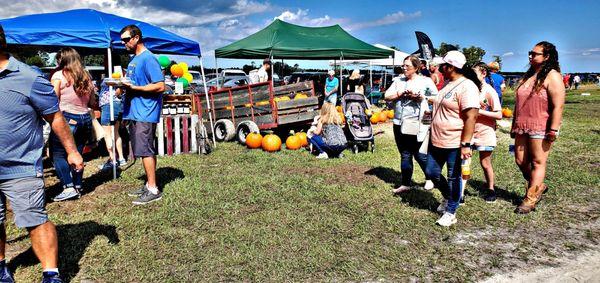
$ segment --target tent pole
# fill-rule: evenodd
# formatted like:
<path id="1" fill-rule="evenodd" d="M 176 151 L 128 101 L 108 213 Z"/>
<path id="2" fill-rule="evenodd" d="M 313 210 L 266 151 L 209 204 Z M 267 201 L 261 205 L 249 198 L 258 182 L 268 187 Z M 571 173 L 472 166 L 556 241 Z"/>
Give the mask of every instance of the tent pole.
<path id="1" fill-rule="evenodd" d="M 218 67 L 218 63 L 216 55 L 215 56 L 215 70 L 216 82 L 217 88 L 220 88 L 219 83 L 219 76 Z M 202 60 L 201 61 L 202 63 Z"/>
<path id="2" fill-rule="evenodd" d="M 211 131 L 213 131 L 212 137 L 213 145 L 216 149 L 216 143 L 214 131 L 214 127 L 213 123 L 212 114 L 209 101 L 208 90 L 206 83 L 206 81 L 204 69 L 203 64 L 203 60 L 202 56 L 199 56 L 200 61 L 201 73 L 202 76 L 205 95 L 206 105 L 207 103 L 207 109 L 209 120 L 210 125 L 211 127 Z M 202 124 L 202 117 L 200 114 L 199 120 Z M 201 151 L 198 152 L 201 153 Z M 215 62 L 216 64 L 216 59 Z"/>
<path id="3" fill-rule="evenodd" d="M 343 62 L 343 58 L 341 55 L 340 60 L 340 94 L 339 92 L 340 99 L 344 92 L 343 85 Z"/>
<path id="4" fill-rule="evenodd" d="M 273 77 L 274 71 L 274 59 L 272 55 L 271 56 L 270 60 L 271 64 L 272 64 L 270 69 L 271 73 L 271 87 L 274 88 L 274 81 Z"/>
<path id="5" fill-rule="evenodd" d="M 372 68 L 372 63 L 373 62 L 369 61 L 369 68 L 370 84 L 370 88 L 371 92 L 373 88 L 373 83 Z"/>
<path id="6" fill-rule="evenodd" d="M 113 123 L 111 123 L 111 130 L 112 150 L 111 148 L 113 158 L 112 159 L 113 179 L 117 179 L 116 160 L 116 149 L 115 132 L 115 128 Z M 114 88 L 111 86 L 109 86 L 110 105 L 109 110 L 110 108 L 110 121 L 114 123 Z M 111 47 L 110 46 L 107 50 L 107 66 L 108 74 L 107 78 L 110 78 L 112 73 L 113 73 Z M 106 143 L 106 136 L 105 141 Z"/>

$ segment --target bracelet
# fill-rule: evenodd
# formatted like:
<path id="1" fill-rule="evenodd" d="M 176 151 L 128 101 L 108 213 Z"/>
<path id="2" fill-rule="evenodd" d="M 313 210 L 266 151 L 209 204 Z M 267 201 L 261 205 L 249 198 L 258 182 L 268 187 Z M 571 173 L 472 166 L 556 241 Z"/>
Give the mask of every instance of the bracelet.
<path id="1" fill-rule="evenodd" d="M 549 129 L 549 131 L 558 132 L 560 131 L 556 129 Z"/>

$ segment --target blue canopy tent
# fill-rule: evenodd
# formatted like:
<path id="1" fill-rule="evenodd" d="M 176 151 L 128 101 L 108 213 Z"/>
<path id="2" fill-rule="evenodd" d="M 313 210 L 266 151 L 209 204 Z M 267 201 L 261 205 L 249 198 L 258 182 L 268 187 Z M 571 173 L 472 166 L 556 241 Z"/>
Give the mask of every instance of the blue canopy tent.
<path id="1" fill-rule="evenodd" d="M 77 9 L 62 12 L 27 15 L 0 20 L 0 23 L 4 28 L 8 45 L 22 45 L 39 46 L 46 49 L 51 49 L 59 47 L 75 47 L 107 50 L 108 76 L 113 72 L 112 65 L 111 50 L 125 50 L 120 38 L 120 30 L 127 25 L 136 25 L 142 30 L 144 45 L 154 53 L 199 56 L 203 80 L 205 82 L 205 77 L 200 47 L 197 42 L 182 37 L 154 25 L 136 20 L 105 13 L 90 9 Z M 205 91 L 208 108 L 208 91 Z M 209 114 L 210 123 L 212 127 L 212 118 Z M 205 90 L 209 89 L 205 85 Z"/>

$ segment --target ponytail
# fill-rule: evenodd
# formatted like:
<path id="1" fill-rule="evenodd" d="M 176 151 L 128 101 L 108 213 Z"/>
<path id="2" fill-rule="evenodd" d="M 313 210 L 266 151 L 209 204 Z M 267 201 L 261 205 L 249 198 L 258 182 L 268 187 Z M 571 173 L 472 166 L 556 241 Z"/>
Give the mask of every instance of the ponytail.
<path id="1" fill-rule="evenodd" d="M 463 75 L 466 78 L 472 81 L 478 88 L 481 92 L 482 87 L 482 83 L 479 79 L 477 75 L 470 65 L 466 64 L 465 64 L 462 69 L 460 69 L 456 68 L 456 72 Z"/>

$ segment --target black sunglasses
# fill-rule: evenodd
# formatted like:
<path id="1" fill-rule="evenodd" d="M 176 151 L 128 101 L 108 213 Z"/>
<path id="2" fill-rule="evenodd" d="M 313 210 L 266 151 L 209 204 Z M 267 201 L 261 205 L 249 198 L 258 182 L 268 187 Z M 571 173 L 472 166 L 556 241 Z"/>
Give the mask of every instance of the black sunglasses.
<path id="1" fill-rule="evenodd" d="M 528 54 L 529 56 L 534 57 L 539 55 L 543 55 L 543 53 L 533 52 L 535 51 L 529 51 Z"/>
<path id="2" fill-rule="evenodd" d="M 124 43 L 128 43 L 133 37 L 123 37 L 125 38 L 121 38 L 121 41 Z"/>

